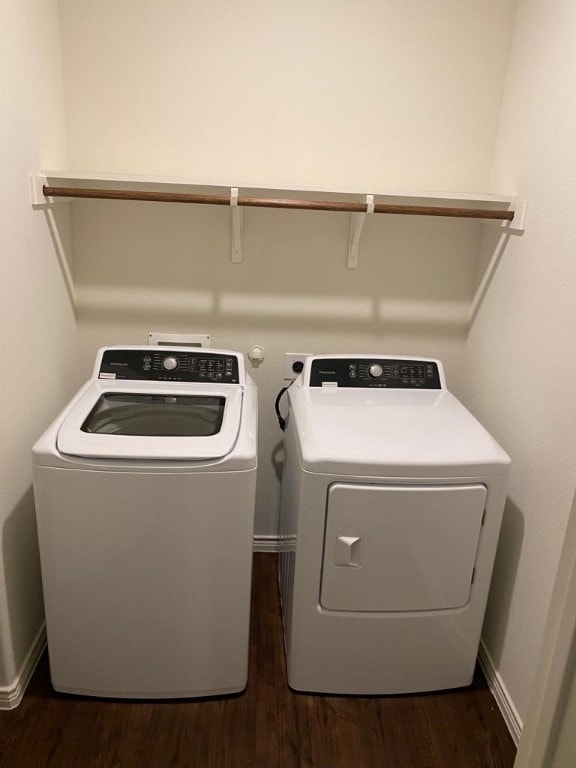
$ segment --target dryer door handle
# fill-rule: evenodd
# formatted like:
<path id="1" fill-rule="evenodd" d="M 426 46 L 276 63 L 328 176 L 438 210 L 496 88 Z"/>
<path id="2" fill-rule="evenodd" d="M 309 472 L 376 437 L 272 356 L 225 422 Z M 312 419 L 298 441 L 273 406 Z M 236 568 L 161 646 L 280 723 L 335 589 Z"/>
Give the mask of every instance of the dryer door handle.
<path id="1" fill-rule="evenodd" d="M 362 567 L 363 538 L 358 536 L 350 536 L 338 535 L 336 538 L 334 562 L 336 566 L 347 567 Z"/>

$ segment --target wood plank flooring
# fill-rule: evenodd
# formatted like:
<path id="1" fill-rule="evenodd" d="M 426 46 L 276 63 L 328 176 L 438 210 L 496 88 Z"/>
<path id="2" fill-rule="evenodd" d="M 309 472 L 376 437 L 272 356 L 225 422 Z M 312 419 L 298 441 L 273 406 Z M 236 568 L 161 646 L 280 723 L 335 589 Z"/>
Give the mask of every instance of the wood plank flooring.
<path id="1" fill-rule="evenodd" d="M 19 709 L 0 713 L 0 768 L 459 768 L 512 768 L 516 751 L 495 703 L 479 670 L 470 689 L 416 696 L 360 697 L 308 696 L 291 692 L 286 683 L 276 572 L 276 555 L 256 554 L 254 560 L 254 573 L 249 685 L 245 693 L 230 698 L 161 702 L 100 700 L 56 694 L 50 686 L 47 658 L 42 659 Z"/>

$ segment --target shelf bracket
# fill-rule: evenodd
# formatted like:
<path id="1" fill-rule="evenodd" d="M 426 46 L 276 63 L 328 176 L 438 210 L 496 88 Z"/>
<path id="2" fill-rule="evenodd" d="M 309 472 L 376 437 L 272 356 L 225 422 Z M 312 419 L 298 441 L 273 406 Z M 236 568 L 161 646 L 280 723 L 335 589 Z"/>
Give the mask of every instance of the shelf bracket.
<path id="1" fill-rule="evenodd" d="M 70 202 L 72 198 L 60 197 L 46 197 L 44 194 L 44 186 L 48 184 L 48 178 L 44 175 L 41 174 L 37 175 L 29 175 L 29 189 L 31 205 L 35 208 L 44 208 L 51 206 L 55 203 Z"/>
<path id="2" fill-rule="evenodd" d="M 232 246 L 231 261 L 234 263 L 242 263 L 243 258 L 242 251 L 243 217 L 243 211 L 238 205 L 238 188 L 232 187 L 230 191 L 230 203 L 232 215 Z"/>
<path id="3" fill-rule="evenodd" d="M 516 199 L 512 207 L 514 214 L 512 221 L 483 220 L 481 224 L 498 227 L 506 234 L 520 236 L 524 234 L 526 229 L 527 201 L 524 199 Z"/>
<path id="4" fill-rule="evenodd" d="M 44 185 L 48 182 L 46 176 L 40 175 L 29 175 L 29 182 L 30 202 L 33 207 L 48 205 L 51 201 L 44 196 L 43 189 Z"/>
<path id="5" fill-rule="evenodd" d="M 358 267 L 359 247 L 361 236 L 365 221 L 367 215 L 374 213 L 374 195 L 370 194 L 366 196 L 366 212 L 358 213 L 351 213 L 350 226 L 349 249 L 347 265 L 348 269 L 354 269 Z"/>

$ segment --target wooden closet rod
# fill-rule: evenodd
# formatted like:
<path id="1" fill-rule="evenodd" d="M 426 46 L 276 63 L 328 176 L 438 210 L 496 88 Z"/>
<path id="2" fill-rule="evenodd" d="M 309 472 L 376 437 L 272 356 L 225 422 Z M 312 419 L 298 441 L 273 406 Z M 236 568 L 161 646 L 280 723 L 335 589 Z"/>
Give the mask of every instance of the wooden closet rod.
<path id="1" fill-rule="evenodd" d="M 58 187 L 43 185 L 43 193 L 45 197 L 60 197 L 182 203 L 221 205 L 230 205 L 231 201 L 229 196 L 166 192 Z M 374 204 L 374 213 L 454 217 L 461 218 L 495 219 L 513 221 L 515 211 L 433 206 L 386 204 Z M 238 197 L 236 205 L 247 207 L 260 207 L 359 213 L 366 213 L 367 208 L 366 203 L 280 199 Z"/>

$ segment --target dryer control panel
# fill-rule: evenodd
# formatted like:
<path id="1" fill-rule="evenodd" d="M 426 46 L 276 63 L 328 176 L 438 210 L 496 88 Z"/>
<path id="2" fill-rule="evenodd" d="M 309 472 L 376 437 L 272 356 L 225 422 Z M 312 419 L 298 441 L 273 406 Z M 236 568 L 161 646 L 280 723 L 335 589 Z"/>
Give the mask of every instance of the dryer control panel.
<path id="1" fill-rule="evenodd" d="M 356 358 L 321 358 L 311 359 L 309 387 L 322 387 L 328 385 L 336 385 L 340 387 L 369 388 L 425 389 L 442 389 L 442 385 L 438 365 L 435 361 L 421 359 L 370 358 L 366 357 Z"/>
<path id="2" fill-rule="evenodd" d="M 99 369 L 98 378 L 114 380 L 135 380 L 181 382 L 226 383 L 239 384 L 239 368 L 237 356 L 231 354 L 203 351 L 186 351 L 164 348 L 151 347 L 142 349 L 108 349 L 104 351 Z"/>

